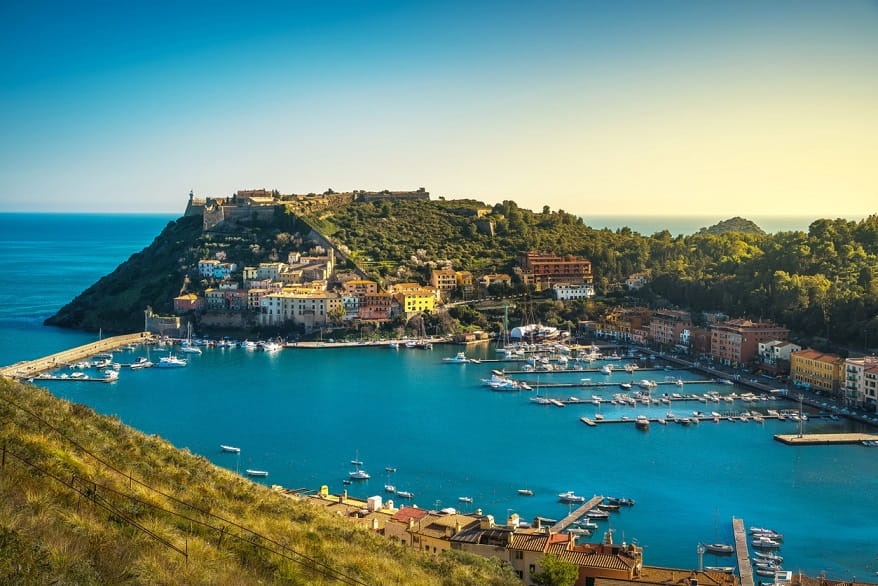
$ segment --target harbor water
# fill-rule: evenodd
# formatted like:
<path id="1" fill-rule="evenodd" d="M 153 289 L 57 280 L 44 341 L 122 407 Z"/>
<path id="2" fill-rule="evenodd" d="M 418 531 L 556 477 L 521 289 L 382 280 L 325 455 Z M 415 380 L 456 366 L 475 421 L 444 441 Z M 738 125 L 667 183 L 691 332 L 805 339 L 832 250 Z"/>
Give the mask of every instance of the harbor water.
<path id="1" fill-rule="evenodd" d="M 878 569 L 878 450 L 856 445 L 791 447 L 772 440 L 775 433 L 796 433 L 795 421 L 734 422 L 652 425 L 645 432 L 634 428 L 634 417 L 690 416 L 693 411 L 725 413 L 798 408 L 784 401 L 703 403 L 691 400 L 637 407 L 592 402 L 592 394 L 610 399 L 619 386 L 580 386 L 519 392 L 495 392 L 480 383 L 494 368 L 514 366 L 488 362 L 459 364 L 442 361 L 462 348 L 437 344 L 432 350 L 379 347 L 288 349 L 272 353 L 226 348 L 205 348 L 201 355 L 189 355 L 187 368 L 122 370 L 118 382 L 98 385 L 64 381 L 42 383 L 56 395 L 114 416 L 145 433 L 155 433 L 230 470 L 259 469 L 270 473 L 258 482 L 315 490 L 322 485 L 362 498 L 377 495 L 426 508 L 453 507 L 465 512 L 481 510 L 502 522 L 513 512 L 528 521 L 538 516 L 561 519 L 571 506 L 559 502 L 558 494 L 570 490 L 587 497 L 597 494 L 635 499 L 636 504 L 611 515 L 591 540 L 612 527 L 615 540 L 640 544 L 647 564 L 696 569 L 698 543 L 732 543 L 731 517 L 743 518 L 746 526 L 769 527 L 785 534 L 781 551 L 786 569 L 848 580 L 873 581 Z M 0 347 L 5 365 L 93 340 L 96 335 L 40 326 L 42 320 L 130 255 L 146 246 L 170 218 L 133 216 L 65 217 L 67 236 L 55 231 L 2 229 L 31 221 L 35 216 L 0 215 L 0 261 L 11 268 L 1 282 Z M 635 382 L 641 378 L 703 380 L 705 376 L 681 370 L 624 372 L 618 367 L 610 376 L 595 372 L 515 375 L 535 383 Z M 652 393 L 742 393 L 743 388 L 691 381 L 683 386 L 661 385 Z M 806 424 L 806 432 L 873 431 L 853 422 L 812 417 Z M 530 402 L 536 393 L 561 400 L 574 396 L 583 401 L 562 408 Z M 372 478 L 345 485 L 354 460 L 360 460 Z M 631 422 L 588 427 L 579 420 L 601 414 L 608 420 L 627 416 Z M 493 346 L 468 347 L 468 357 L 496 359 Z M 146 349 L 116 352 L 116 362 L 130 363 Z M 384 492 L 385 483 L 415 494 L 410 501 Z M 704 554 L 704 565 L 733 565 L 732 559 Z M 240 453 L 221 452 L 220 444 L 240 447 Z M 153 362 L 166 352 L 149 349 Z M 517 494 L 526 487 L 534 496 Z"/>

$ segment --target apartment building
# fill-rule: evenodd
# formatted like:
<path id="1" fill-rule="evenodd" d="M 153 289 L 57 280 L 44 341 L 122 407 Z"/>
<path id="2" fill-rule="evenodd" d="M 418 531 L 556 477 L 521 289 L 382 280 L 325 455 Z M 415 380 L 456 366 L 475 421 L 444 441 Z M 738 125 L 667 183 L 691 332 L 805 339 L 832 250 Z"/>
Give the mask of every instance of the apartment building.
<path id="1" fill-rule="evenodd" d="M 710 355 L 715 359 L 726 365 L 734 365 L 750 363 L 757 356 L 760 342 L 786 339 L 789 333 L 788 329 L 780 325 L 769 322 L 755 322 L 745 319 L 736 319 L 717 323 L 710 325 L 711 334 Z"/>
<path id="2" fill-rule="evenodd" d="M 841 395 L 842 382 L 844 374 L 845 361 L 842 357 L 809 349 L 805 349 L 791 354 L 790 369 L 790 376 L 794 383 L 811 389 L 827 391 Z"/>

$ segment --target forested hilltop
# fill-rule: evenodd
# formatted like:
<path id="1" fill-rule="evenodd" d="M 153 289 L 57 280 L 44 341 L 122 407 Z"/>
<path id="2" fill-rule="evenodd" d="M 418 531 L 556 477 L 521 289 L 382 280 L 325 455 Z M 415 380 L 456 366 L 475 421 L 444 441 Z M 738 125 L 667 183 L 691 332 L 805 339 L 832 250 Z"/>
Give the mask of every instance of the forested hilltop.
<path id="1" fill-rule="evenodd" d="M 533 250 L 582 256 L 592 261 L 597 295 L 616 292 L 631 273 L 648 271 L 652 281 L 640 291 L 629 293 L 629 299 L 659 306 L 681 306 L 697 311 L 716 310 L 732 315 L 777 320 L 801 336 L 826 337 L 839 344 L 863 345 L 869 332 L 878 333 L 878 214 L 861 221 L 818 219 L 811 224 L 807 233 L 798 231 L 767 234 L 747 220 L 735 218 L 691 235 L 673 236 L 666 230 L 645 236 L 626 228 L 614 230 L 590 228 L 579 218 L 562 210 L 533 212 L 508 201 L 490 207 L 473 200 L 385 201 L 368 203 L 357 202 L 307 220 L 350 249 L 352 257 L 382 276 L 411 270 L 426 280 L 432 265 L 448 260 L 458 270 L 510 272 L 521 252 Z"/>

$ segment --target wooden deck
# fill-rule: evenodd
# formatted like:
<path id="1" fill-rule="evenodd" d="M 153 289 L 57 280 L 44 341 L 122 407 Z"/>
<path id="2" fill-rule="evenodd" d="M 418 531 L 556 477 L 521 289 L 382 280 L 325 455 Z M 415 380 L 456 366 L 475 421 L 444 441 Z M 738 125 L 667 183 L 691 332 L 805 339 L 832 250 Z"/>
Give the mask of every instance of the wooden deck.
<path id="1" fill-rule="evenodd" d="M 40 373 L 77 362 L 99 353 L 112 351 L 129 344 L 151 342 L 153 339 L 151 334 L 147 332 L 110 337 L 44 357 L 28 361 L 22 361 L 6 367 L 0 368 L 0 376 L 19 379 L 29 379 Z"/>
<path id="2" fill-rule="evenodd" d="M 747 539 L 747 534 L 744 526 L 743 519 L 733 517 L 732 522 L 735 544 L 735 551 L 738 562 L 738 567 L 741 586 L 754 586 L 753 572 L 750 560 Z"/>
<path id="3" fill-rule="evenodd" d="M 789 445 L 825 445 L 858 444 L 867 440 L 878 440 L 878 435 L 863 433 L 834 433 L 830 434 L 780 434 L 774 435 L 774 439 L 782 443 Z"/>
<path id="4" fill-rule="evenodd" d="M 587 512 L 603 502 L 604 496 L 594 496 L 554 525 L 549 530 L 550 533 L 560 533 L 584 516 Z"/>

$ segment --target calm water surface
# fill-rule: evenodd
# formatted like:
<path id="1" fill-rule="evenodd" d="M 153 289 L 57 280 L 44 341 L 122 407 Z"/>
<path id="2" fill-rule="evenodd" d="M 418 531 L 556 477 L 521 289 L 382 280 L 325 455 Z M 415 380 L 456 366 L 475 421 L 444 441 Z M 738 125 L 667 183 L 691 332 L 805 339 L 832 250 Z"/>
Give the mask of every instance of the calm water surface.
<path id="1" fill-rule="evenodd" d="M 528 521 L 537 515 L 559 519 L 569 510 L 557 501 L 557 493 L 571 489 L 582 495 L 602 494 L 634 498 L 638 504 L 610 517 L 616 539 L 640 543 L 647 564 L 694 568 L 698 542 L 731 541 L 731 517 L 743 517 L 745 524 L 771 527 L 784 533 L 785 568 L 846 579 L 874 580 L 878 564 L 878 450 L 852 446 L 790 448 L 772 440 L 772 433 L 794 433 L 793 422 L 654 425 L 645 433 L 626 423 L 589 429 L 578 420 L 582 416 L 665 416 L 668 406 L 618 407 L 607 405 L 536 406 L 528 401 L 530 394 L 493 393 L 479 383 L 497 364 L 443 364 L 459 348 L 437 346 L 433 351 L 377 348 L 286 350 L 272 355 L 236 349 L 208 349 L 183 369 L 123 370 L 117 384 L 45 383 L 54 394 L 117 416 L 143 432 L 158 434 L 231 470 L 253 468 L 270 471 L 266 482 L 315 489 L 322 484 L 361 497 L 382 493 L 385 482 L 415 493 L 418 506 L 484 510 L 501 521 L 513 511 Z M 172 217 L 92 216 L 56 217 L 66 230 L 16 229 L 34 218 L 0 214 L 0 262 L 13 268 L 0 281 L 0 351 L 6 364 L 95 339 L 95 335 L 40 326 L 42 320 L 134 252 L 144 248 Z M 670 407 L 678 416 L 700 411 L 794 407 L 785 403 L 749 405 L 684 403 Z M 631 376 L 619 371 L 610 376 L 576 373 L 540 376 L 543 381 L 632 380 Z M 343 487 L 353 459 L 362 460 L 372 479 Z M 856 429 L 843 422 L 812 420 L 805 431 L 816 432 Z M 620 390 L 611 386 L 602 392 L 586 389 L 545 392 L 555 397 L 609 395 Z M 689 382 L 685 393 L 732 392 L 733 387 Z M 695 381 L 699 375 L 675 371 L 633 376 L 661 380 L 668 374 Z M 470 355 L 494 359 L 493 348 L 468 349 Z M 129 362 L 146 351 L 117 353 L 117 361 Z M 220 453 L 220 443 L 241 447 L 241 455 Z M 729 559 L 705 556 L 705 565 L 732 565 Z M 535 497 L 518 496 L 517 488 L 532 488 Z M 472 497 L 473 504 L 460 503 L 460 496 Z"/>

